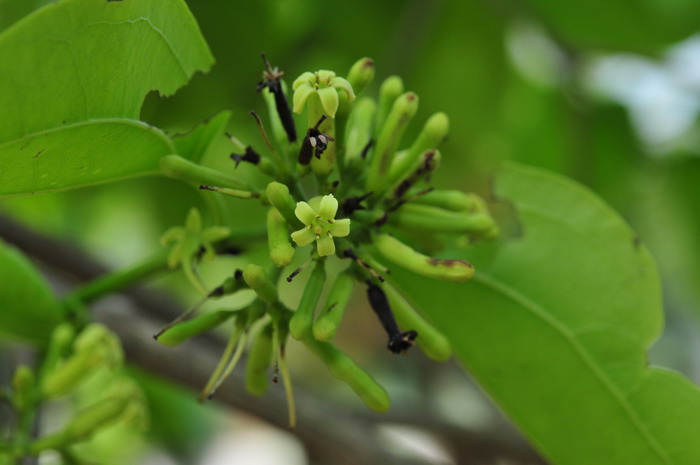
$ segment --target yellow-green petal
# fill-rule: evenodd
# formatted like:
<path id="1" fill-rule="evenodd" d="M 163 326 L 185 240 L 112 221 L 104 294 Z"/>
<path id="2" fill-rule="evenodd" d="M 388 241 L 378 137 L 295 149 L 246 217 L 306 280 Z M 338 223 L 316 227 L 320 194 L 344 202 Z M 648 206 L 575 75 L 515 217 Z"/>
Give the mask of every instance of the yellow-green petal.
<path id="1" fill-rule="evenodd" d="M 348 97 L 348 101 L 351 101 L 355 99 L 355 95 L 354 91 L 350 82 L 343 78 L 339 77 L 335 77 L 331 83 L 332 87 L 341 90 L 345 90 Z"/>
<path id="2" fill-rule="evenodd" d="M 316 235 L 312 228 L 308 227 L 299 230 L 294 232 L 290 235 L 295 243 L 300 246 L 305 246 L 311 243 L 316 239 Z"/>
<path id="3" fill-rule="evenodd" d="M 293 90 L 297 90 L 301 85 L 306 84 L 310 85 L 314 83 L 316 79 L 314 73 L 310 72 L 305 72 L 295 79 L 292 86 Z"/>
<path id="4" fill-rule="evenodd" d="M 318 82 L 324 84 L 329 85 L 331 80 L 335 78 L 336 75 L 335 72 L 328 70 L 320 70 L 315 73 L 315 74 L 317 81 Z"/>
<path id="5" fill-rule="evenodd" d="M 336 89 L 332 87 L 318 89 L 317 93 L 321 101 L 321 102 L 325 115 L 333 119 L 338 109 L 339 101 L 338 94 Z"/>
<path id="6" fill-rule="evenodd" d="M 296 217 L 304 224 L 308 226 L 313 223 L 316 217 L 316 213 L 313 209 L 308 203 L 302 201 L 298 201 L 296 206 L 295 213 Z"/>
<path id="7" fill-rule="evenodd" d="M 230 234 L 230 230 L 228 227 L 220 226 L 213 226 L 204 230 L 202 234 L 202 238 L 206 241 L 213 242 L 217 242 L 229 236 Z"/>
<path id="8" fill-rule="evenodd" d="M 350 219 L 346 218 L 346 219 L 335 220 L 335 222 L 330 226 L 329 230 L 333 237 L 345 237 L 349 235 L 350 227 Z"/>
<path id="9" fill-rule="evenodd" d="M 322 197 L 318 211 L 318 215 L 322 218 L 326 220 L 330 220 L 334 219 L 337 212 L 338 206 L 338 200 L 331 194 Z"/>
<path id="10" fill-rule="evenodd" d="M 333 239 L 330 235 L 326 235 L 320 237 L 317 241 L 317 249 L 319 256 L 324 256 L 331 255 L 335 253 L 335 247 Z"/>
<path id="11" fill-rule="evenodd" d="M 308 98 L 315 90 L 312 86 L 306 83 L 303 83 L 295 89 L 293 96 L 293 109 L 294 113 L 300 114 L 303 112 L 304 106 Z"/>

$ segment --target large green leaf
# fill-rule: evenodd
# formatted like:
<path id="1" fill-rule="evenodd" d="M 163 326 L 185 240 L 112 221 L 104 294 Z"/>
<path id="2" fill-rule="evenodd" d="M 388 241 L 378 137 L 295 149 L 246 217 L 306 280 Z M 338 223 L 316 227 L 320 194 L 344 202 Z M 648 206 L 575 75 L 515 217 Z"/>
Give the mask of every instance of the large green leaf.
<path id="1" fill-rule="evenodd" d="M 187 82 L 196 71 L 209 69 L 213 59 L 195 21 L 182 0 L 136 0 L 115 1 L 93 0 L 65 0 L 41 9 L 7 29 L 0 38 L 0 196 L 52 191 L 113 180 L 157 171 L 158 157 L 176 151 L 169 138 L 159 130 L 138 121 L 141 106 L 147 93 L 157 89 L 161 95 L 170 95 Z"/>
<path id="2" fill-rule="evenodd" d="M 621 218 L 589 191 L 556 175 L 525 167 L 507 166 L 496 176 L 496 195 L 512 204 L 520 225 L 520 234 L 495 246 L 480 248 L 467 256 L 478 269 L 472 282 L 457 284 L 432 281 L 426 293 L 424 279 L 396 270 L 399 285 L 452 341 L 458 356 L 486 390 L 542 452 L 558 465 L 626 464 L 700 464 L 700 444 L 695 440 L 700 427 L 700 390 L 677 373 L 647 366 L 646 350 L 657 337 L 662 326 L 660 285 L 655 266 L 648 252 Z"/>
<path id="3" fill-rule="evenodd" d="M 16 249 L 6 244 L 0 240 L 0 295 L 0 338 L 8 338 L 26 341 L 41 345 L 47 342 L 52 328 L 60 321 L 61 315 L 60 304 L 43 278 L 26 258 Z"/>

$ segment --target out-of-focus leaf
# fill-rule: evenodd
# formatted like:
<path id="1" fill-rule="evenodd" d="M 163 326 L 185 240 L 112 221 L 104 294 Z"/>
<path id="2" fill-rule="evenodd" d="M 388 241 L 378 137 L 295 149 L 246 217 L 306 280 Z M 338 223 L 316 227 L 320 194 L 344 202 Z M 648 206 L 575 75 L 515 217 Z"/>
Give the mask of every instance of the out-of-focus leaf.
<path id="1" fill-rule="evenodd" d="M 60 304 L 43 278 L 21 252 L 0 240 L 0 338 L 14 339 L 41 345 L 47 342 L 52 329 L 61 320 L 61 313 Z"/>
<path id="2" fill-rule="evenodd" d="M 186 158 L 196 162 L 200 162 L 214 146 L 217 138 L 223 135 L 224 132 L 231 115 L 231 111 L 222 111 L 203 124 L 199 125 L 187 134 L 173 139 L 178 154 Z"/>
<path id="3" fill-rule="evenodd" d="M 700 390 L 677 373 L 647 366 L 646 351 L 659 334 L 662 324 L 660 285 L 653 259 L 623 220 L 591 192 L 563 178 L 535 169 L 509 165 L 501 170 L 495 181 L 496 195 L 512 204 L 522 229 L 520 235 L 493 246 L 482 247 L 467 255 L 478 270 L 472 282 L 458 284 L 431 282 L 431 292 L 421 292 L 426 281 L 396 269 L 394 279 L 452 341 L 457 355 L 480 383 L 540 450 L 558 465 L 623 464 L 700 464 L 700 446 L 693 438 L 700 429 Z"/>
<path id="4" fill-rule="evenodd" d="M 157 171 L 158 157 L 176 151 L 170 139 L 161 131 L 138 121 L 144 96 L 155 88 L 163 95 L 170 95 L 187 82 L 195 72 L 208 69 L 213 59 L 195 21 L 182 0 L 113 2 L 92 0 L 66 0 L 42 8 L 6 30 L 0 37 L 0 162 L 0 196 L 59 190 L 118 179 Z"/>
<path id="5" fill-rule="evenodd" d="M 571 46 L 612 50 L 627 50 L 641 52 L 655 52 L 675 42 L 686 38 L 697 31 L 700 23 L 700 10 L 694 0 L 669 0 L 621 1 L 591 0 L 584 2 L 562 2 L 554 0 L 528 0 L 529 6 L 546 25 L 554 31 L 555 35 Z"/>

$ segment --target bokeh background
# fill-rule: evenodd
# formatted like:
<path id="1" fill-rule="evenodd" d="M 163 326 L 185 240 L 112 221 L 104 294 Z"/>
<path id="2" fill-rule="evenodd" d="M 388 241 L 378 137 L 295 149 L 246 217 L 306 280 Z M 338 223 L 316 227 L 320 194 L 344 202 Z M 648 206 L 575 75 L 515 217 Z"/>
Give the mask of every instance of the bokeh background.
<path id="1" fill-rule="evenodd" d="M 255 87 L 262 69 L 259 55 L 262 51 L 292 79 L 305 70 L 332 69 L 342 76 L 356 59 L 365 56 L 375 59 L 377 75 L 372 93 L 386 76 L 397 74 L 420 96 L 420 111 L 408 132 L 416 133 L 424 119 L 440 110 L 450 115 L 451 135 L 442 148 L 444 168 L 438 174 L 440 184 L 488 195 L 489 174 L 500 161 L 513 160 L 558 172 L 585 184 L 612 205 L 636 230 L 657 261 L 663 280 L 667 326 L 661 339 L 651 350 L 651 360 L 681 371 L 700 383 L 700 125 L 700 4 L 695 0 L 589 0 L 584 2 L 545 0 L 396 0 L 373 1 L 265 0 L 256 1 L 186 0 L 217 60 L 209 74 L 197 74 L 189 85 L 170 98 L 148 95 L 141 118 L 174 134 L 185 131 L 222 110 L 232 110 L 230 132 L 246 143 L 260 144 L 249 110 L 265 110 Z M 429 363 L 417 353 L 398 359 L 384 352 L 381 331 L 358 297 L 357 311 L 345 324 L 340 343 L 388 387 L 395 404 L 387 418 L 370 417 L 379 442 L 405 463 L 540 463 L 525 451 L 518 436 L 457 365 Z M 36 231 L 79 246 L 109 268 L 129 264 L 160 248 L 158 237 L 169 226 L 181 223 L 191 205 L 204 206 L 198 193 L 174 181 L 152 177 L 63 193 L 2 201 L 0 210 Z M 141 374 L 153 411 L 149 432 L 128 435 L 120 450 L 127 456 L 103 463 L 302 464 L 315 457 L 313 447 L 281 429 L 271 428 L 250 412 L 232 411 L 220 406 L 203 409 L 192 404 L 193 392 L 174 389 L 172 383 Z M 370 416 L 344 386 L 338 385 L 303 350 L 292 349 L 292 368 L 300 388 L 358 415 Z M 47 2 L 0 0 L 0 29 Z M 158 287 L 187 303 L 193 300 L 177 277 L 159 280 Z M 460 445 L 473 436 L 489 443 L 493 454 L 478 458 L 478 446 L 466 451 Z M 328 411 L 328 428 L 338 427 Z"/>

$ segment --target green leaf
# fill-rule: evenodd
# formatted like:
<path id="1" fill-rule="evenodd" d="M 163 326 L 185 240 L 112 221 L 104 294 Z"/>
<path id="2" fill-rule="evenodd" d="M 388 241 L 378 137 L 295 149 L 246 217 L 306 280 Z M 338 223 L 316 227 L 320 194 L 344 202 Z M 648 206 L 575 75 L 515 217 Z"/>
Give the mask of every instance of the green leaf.
<path id="1" fill-rule="evenodd" d="M 395 269 L 400 288 L 421 307 L 439 329 L 449 337 L 459 358 L 500 406 L 543 453 L 558 465 L 622 464 L 700 464 L 700 446 L 695 438 L 700 428 L 700 390 L 677 373 L 647 366 L 646 351 L 658 336 L 662 326 L 661 295 L 657 271 L 649 253 L 622 219 L 588 190 L 561 177 L 535 169 L 510 164 L 501 170 L 495 181 L 496 195 L 512 204 L 520 224 L 520 234 L 497 245 L 481 247 L 464 257 L 476 266 L 474 281 L 458 284 L 430 281 L 430 292 L 424 292 L 425 280 Z"/>
<path id="2" fill-rule="evenodd" d="M 611 50 L 626 50 L 649 53 L 657 52 L 673 43 L 686 38 L 697 32 L 697 26 L 700 20 L 700 11 L 695 0 L 665 0 L 623 1 L 590 0 L 583 2 L 563 2 L 555 0 L 529 0 L 529 7 L 557 37 L 570 46 Z"/>
<path id="3" fill-rule="evenodd" d="M 158 157 L 175 151 L 173 144 L 163 132 L 138 121 L 141 106 L 147 93 L 156 89 L 163 95 L 170 95 L 187 82 L 196 71 L 209 69 L 213 59 L 195 21 L 182 0 L 101 1 L 93 0 L 65 0 L 40 9 L 0 34 L 0 140 L 0 197 L 64 189 L 157 172 Z"/>
<path id="4" fill-rule="evenodd" d="M 0 313 L 0 338 L 14 339 L 41 345 L 47 342 L 52 329 L 61 319 L 61 311 L 60 304 L 43 278 L 29 261 L 21 252 L 0 240 L 0 299 L 1 304 Z"/>
<path id="5" fill-rule="evenodd" d="M 204 123 L 196 127 L 190 132 L 185 135 L 173 139 L 178 154 L 192 161 L 200 163 L 214 147 L 218 137 L 223 134 L 231 116 L 231 111 L 222 111 L 211 118 Z"/>

